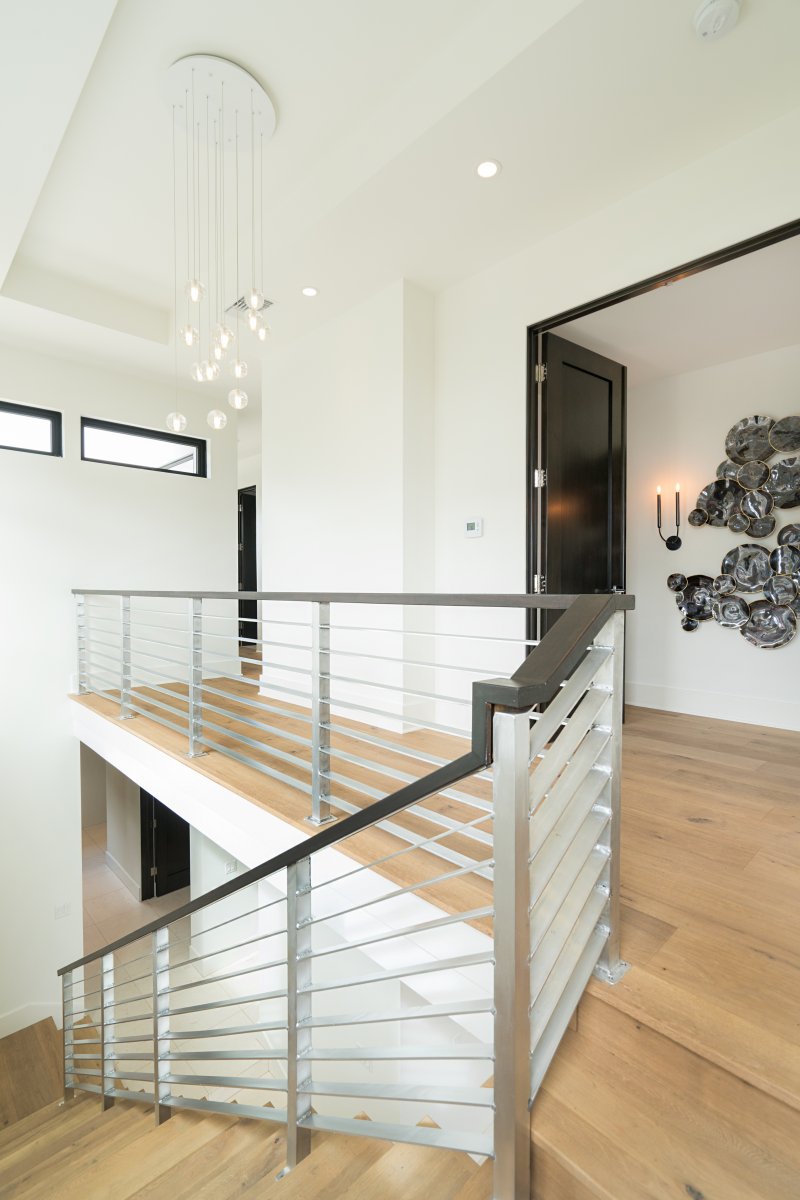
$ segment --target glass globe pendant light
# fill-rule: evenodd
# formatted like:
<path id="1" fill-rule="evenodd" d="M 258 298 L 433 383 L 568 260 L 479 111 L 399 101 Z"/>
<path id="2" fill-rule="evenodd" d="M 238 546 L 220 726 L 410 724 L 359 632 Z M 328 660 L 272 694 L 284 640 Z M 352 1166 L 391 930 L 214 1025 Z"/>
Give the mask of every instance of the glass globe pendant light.
<path id="1" fill-rule="evenodd" d="M 224 359 L 226 351 L 225 350 L 218 341 L 215 341 L 212 348 L 212 353 L 214 360 L 218 363 Z"/>
<path id="2" fill-rule="evenodd" d="M 178 412 L 171 412 L 166 419 L 166 426 L 172 432 L 178 434 L 183 432 L 186 428 L 188 423 L 186 417 L 182 414 Z"/>
<path id="3" fill-rule="evenodd" d="M 188 324 L 180 329 L 180 337 L 186 347 L 191 347 L 198 343 L 199 339 L 199 332 L 194 326 Z"/>
<path id="4" fill-rule="evenodd" d="M 205 285 L 198 278 L 194 278 L 187 281 L 185 288 L 185 293 L 188 299 L 193 303 L 198 303 L 204 298 L 206 291 Z"/>
<path id="5" fill-rule="evenodd" d="M 215 409 L 209 412 L 207 418 L 208 425 L 215 431 L 220 431 L 226 427 L 228 418 L 224 411 Z"/>
<path id="6" fill-rule="evenodd" d="M 248 367 L 246 362 L 238 359 L 232 363 L 232 373 L 235 378 L 240 380 L 246 378 L 248 371 Z"/>
<path id="7" fill-rule="evenodd" d="M 259 342 L 265 343 L 271 331 L 271 327 L 262 321 L 259 325 L 256 332 Z"/>
<path id="8" fill-rule="evenodd" d="M 205 381 L 205 377 L 204 364 L 196 362 L 192 366 L 190 374 L 192 379 L 196 382 L 201 383 Z"/>
<path id="9" fill-rule="evenodd" d="M 225 352 L 232 346 L 235 340 L 235 334 L 226 324 L 220 323 L 214 328 L 214 336 L 216 341 Z"/>
<path id="10" fill-rule="evenodd" d="M 246 392 L 239 388 L 233 388 L 228 395 L 228 401 L 230 406 L 235 410 L 240 411 L 247 407 L 248 403 L 248 396 Z"/>
<path id="11" fill-rule="evenodd" d="M 265 298 L 262 292 L 257 287 L 253 286 L 248 293 L 247 300 L 248 307 L 252 310 L 256 312 L 262 308 L 264 304 Z"/>
<path id="12" fill-rule="evenodd" d="M 252 309 L 248 309 L 247 319 L 249 328 L 252 332 L 256 332 L 259 324 L 260 318 L 258 312 Z"/>

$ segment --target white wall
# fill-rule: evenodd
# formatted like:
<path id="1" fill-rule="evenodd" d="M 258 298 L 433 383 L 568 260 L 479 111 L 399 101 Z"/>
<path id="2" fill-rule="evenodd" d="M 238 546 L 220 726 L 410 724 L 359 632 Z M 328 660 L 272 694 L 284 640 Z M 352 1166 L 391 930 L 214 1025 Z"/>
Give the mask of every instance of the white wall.
<path id="1" fill-rule="evenodd" d="M 262 455 L 258 453 L 238 458 L 237 480 L 239 489 L 255 486 L 256 490 L 256 537 L 257 579 L 259 591 L 262 587 L 262 555 L 263 551 L 262 514 Z"/>
<path id="2" fill-rule="evenodd" d="M 80 837 L 81 815 L 78 742 L 71 735 L 67 694 L 75 667 L 74 587 L 189 589 L 236 589 L 236 429 L 214 436 L 205 424 L 205 398 L 188 392 L 180 397 L 181 409 L 191 418 L 188 432 L 209 437 L 209 480 L 81 462 L 79 441 L 81 414 L 162 428 L 165 415 L 175 407 L 174 390 L 152 382 L 0 346 L 0 398 L 57 409 L 64 413 L 65 455 L 60 459 L 0 450 L 0 540 L 2 544 L 3 586 L 0 592 L 0 658 L 4 687 L 0 725 L 3 804 L 14 834 L 0 842 L 0 874 L 3 911 L 20 915 L 0 927 L 0 959 L 5 965 L 0 982 L 0 1034 L 54 1011 L 60 992 L 55 969 L 82 954 Z M 55 921 L 55 908 L 68 905 L 69 914 Z"/>
<path id="3" fill-rule="evenodd" d="M 106 765 L 107 827 L 106 863 L 138 901 L 142 899 L 141 856 L 141 814 L 140 791 L 136 784 L 109 764 Z"/>
<path id="4" fill-rule="evenodd" d="M 681 481 L 683 521 L 702 487 L 715 478 L 716 465 L 725 458 L 724 437 L 738 419 L 757 411 L 778 418 L 798 411 L 798 381 L 800 377 L 800 345 L 660 380 L 632 389 L 629 396 L 628 545 L 629 588 L 637 596 L 637 609 L 629 619 L 628 666 L 628 700 L 634 704 L 800 730 L 800 693 L 797 686 L 800 641 L 776 652 L 758 651 L 737 633 L 707 622 L 690 635 L 683 631 L 673 595 L 664 584 L 671 571 L 717 575 L 727 549 L 750 539 L 721 527 L 682 527 L 683 546 L 676 552 L 667 552 L 655 531 L 655 486 L 663 484 L 667 525 L 673 521 L 673 489 L 676 478 Z M 800 518 L 800 510 L 776 510 L 776 535 L 760 543 L 771 550 L 780 526 Z"/>
<path id="5" fill-rule="evenodd" d="M 107 818 L 106 807 L 106 763 L 86 745 L 80 744 L 80 753 L 81 824 L 84 828 L 105 823 Z"/>

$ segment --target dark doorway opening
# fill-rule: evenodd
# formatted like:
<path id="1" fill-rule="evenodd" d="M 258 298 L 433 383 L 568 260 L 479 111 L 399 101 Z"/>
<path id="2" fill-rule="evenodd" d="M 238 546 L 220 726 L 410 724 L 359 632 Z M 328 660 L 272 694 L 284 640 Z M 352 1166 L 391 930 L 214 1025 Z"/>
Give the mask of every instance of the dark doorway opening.
<path id="1" fill-rule="evenodd" d="M 141 879 L 142 901 L 158 896 L 163 896 L 188 886 L 190 882 L 190 827 L 188 823 L 146 791 L 140 789 L 141 843 L 141 854 L 142 864 Z"/>
<path id="2" fill-rule="evenodd" d="M 256 486 L 252 486 L 238 490 L 238 591 L 258 591 L 257 559 Z M 258 615 L 258 602 L 254 600 L 239 600 L 239 635 L 240 643 L 246 645 L 258 636 L 256 619 Z"/>

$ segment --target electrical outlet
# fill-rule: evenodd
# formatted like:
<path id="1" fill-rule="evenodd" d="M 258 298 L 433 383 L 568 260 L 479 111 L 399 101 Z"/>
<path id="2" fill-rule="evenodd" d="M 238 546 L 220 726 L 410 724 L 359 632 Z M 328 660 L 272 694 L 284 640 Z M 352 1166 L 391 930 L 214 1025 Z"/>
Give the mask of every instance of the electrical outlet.
<path id="1" fill-rule="evenodd" d="M 225 871 L 227 875 L 234 875 L 238 868 L 238 860 L 233 860 L 231 861 L 227 861 L 225 865 Z"/>
<path id="2" fill-rule="evenodd" d="M 71 913 L 71 905 L 67 902 L 55 906 L 54 913 L 55 920 L 67 918 Z"/>

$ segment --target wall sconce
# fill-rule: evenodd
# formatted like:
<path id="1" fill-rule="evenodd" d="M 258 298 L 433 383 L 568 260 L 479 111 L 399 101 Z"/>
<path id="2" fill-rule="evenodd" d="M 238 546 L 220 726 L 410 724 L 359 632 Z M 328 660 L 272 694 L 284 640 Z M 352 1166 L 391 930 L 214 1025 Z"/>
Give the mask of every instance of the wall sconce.
<path id="1" fill-rule="evenodd" d="M 657 524 L 659 535 L 664 542 L 668 550 L 673 551 L 677 550 L 682 546 L 682 541 L 679 535 L 680 523 L 680 484 L 676 482 L 675 489 L 675 516 L 676 530 L 675 534 L 665 538 L 662 532 L 662 517 L 661 486 L 657 486 Z"/>

